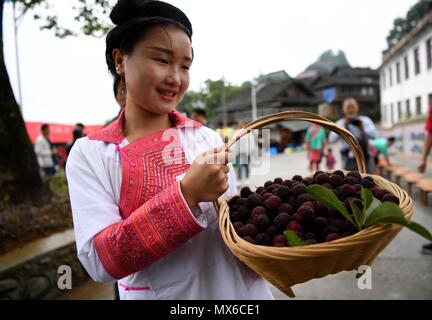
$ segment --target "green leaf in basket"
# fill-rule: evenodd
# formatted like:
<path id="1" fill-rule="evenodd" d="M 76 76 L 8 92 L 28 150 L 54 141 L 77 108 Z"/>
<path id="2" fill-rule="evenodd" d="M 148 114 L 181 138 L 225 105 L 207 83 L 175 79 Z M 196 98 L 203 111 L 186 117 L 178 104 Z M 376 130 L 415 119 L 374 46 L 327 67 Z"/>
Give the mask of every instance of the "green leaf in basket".
<path id="1" fill-rule="evenodd" d="M 352 219 L 350 215 L 346 209 L 344 205 L 337 197 L 334 193 L 325 187 L 317 184 L 314 184 L 307 186 L 307 191 L 312 198 L 316 201 L 324 205 L 328 208 L 337 210 L 349 221 L 355 226 L 356 226 L 355 222 Z"/>
<path id="2" fill-rule="evenodd" d="M 425 228 L 421 225 L 415 222 L 410 221 L 405 218 L 403 213 L 399 206 L 392 202 L 388 202 L 384 202 L 372 211 L 365 221 L 365 225 L 369 226 L 380 223 L 388 223 L 398 224 L 404 226 L 420 235 L 428 240 L 432 241 L 432 234 Z"/>
<path id="3" fill-rule="evenodd" d="M 287 230 L 283 232 L 285 236 L 289 245 L 294 247 L 295 246 L 301 246 L 308 245 L 308 243 L 302 240 L 294 231 L 290 230 Z"/>
<path id="4" fill-rule="evenodd" d="M 363 226 L 370 215 L 375 209 L 381 205 L 381 201 L 373 197 L 372 193 L 369 189 L 361 187 L 361 196 L 363 204 L 363 219 L 362 226 Z"/>
<path id="5" fill-rule="evenodd" d="M 364 215 L 365 211 L 360 209 L 354 202 L 351 202 L 349 203 L 353 213 L 354 219 L 357 225 L 357 227 L 359 231 L 363 229 L 362 228 L 364 223 Z"/>

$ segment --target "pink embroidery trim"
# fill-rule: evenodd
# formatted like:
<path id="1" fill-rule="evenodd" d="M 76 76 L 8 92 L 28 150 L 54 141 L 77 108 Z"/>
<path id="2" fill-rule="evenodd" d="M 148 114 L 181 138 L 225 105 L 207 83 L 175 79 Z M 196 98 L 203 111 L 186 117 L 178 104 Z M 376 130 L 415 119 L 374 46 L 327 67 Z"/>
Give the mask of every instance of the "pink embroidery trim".
<path id="1" fill-rule="evenodd" d="M 123 284 L 119 282 L 119 286 L 123 288 L 124 289 L 126 290 L 124 291 L 148 291 L 151 289 L 148 287 L 130 287 Z"/>
<path id="2" fill-rule="evenodd" d="M 125 150 L 122 150 L 118 144 L 117 144 L 115 149 L 119 152 L 120 156 L 124 158 L 129 164 L 131 166 L 135 166 L 128 156 L 124 151 Z"/>
<path id="3" fill-rule="evenodd" d="M 123 125 L 125 114 L 125 108 L 123 108 L 119 115 L 117 119 L 107 126 L 97 131 L 90 133 L 87 137 L 91 140 L 97 140 L 106 142 L 110 143 L 119 144 L 124 139 L 123 130 Z M 173 110 L 168 114 L 174 124 L 176 128 L 186 128 L 190 126 L 194 128 L 201 127 L 202 124 L 189 118 L 185 116 L 181 113 L 175 110 Z"/>

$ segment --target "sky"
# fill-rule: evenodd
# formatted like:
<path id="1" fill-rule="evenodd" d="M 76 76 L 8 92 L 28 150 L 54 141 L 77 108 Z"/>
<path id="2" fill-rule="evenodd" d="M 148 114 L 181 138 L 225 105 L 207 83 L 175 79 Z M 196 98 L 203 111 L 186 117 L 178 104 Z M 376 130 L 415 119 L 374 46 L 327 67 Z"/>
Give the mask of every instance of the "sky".
<path id="1" fill-rule="evenodd" d="M 199 90 L 207 79 L 224 79 L 234 84 L 240 84 L 260 75 L 284 69 L 291 77 L 296 76 L 328 49 L 344 51 L 351 66 L 377 68 L 381 65 L 382 52 L 386 47 L 386 37 L 391 29 L 395 18 L 404 16 L 418 0 L 296 0 L 166 0 L 182 9 L 190 19 L 194 28 L 193 44 L 195 57 L 191 72 L 191 90 Z M 58 39 L 49 31 L 40 31 L 38 23 L 28 13 L 18 28 L 18 41 L 22 94 L 22 109 L 25 120 L 71 124 L 78 122 L 89 124 L 100 124 L 117 115 L 118 107 L 113 96 L 112 79 L 107 70 L 104 56 L 105 46 L 104 38 L 80 36 L 74 38 Z M 18 92 L 12 12 L 11 5 L 6 5 L 3 22 L 6 65 L 15 94 L 18 100 Z M 76 0 L 52 1 L 62 21 L 69 22 L 73 14 L 72 7 Z"/>

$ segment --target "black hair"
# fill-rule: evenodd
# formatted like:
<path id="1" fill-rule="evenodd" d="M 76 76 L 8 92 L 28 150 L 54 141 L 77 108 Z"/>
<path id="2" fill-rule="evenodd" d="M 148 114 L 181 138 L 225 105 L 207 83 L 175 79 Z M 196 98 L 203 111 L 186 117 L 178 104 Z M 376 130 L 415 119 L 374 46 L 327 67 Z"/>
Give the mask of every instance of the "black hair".
<path id="1" fill-rule="evenodd" d="M 192 26 L 186 15 L 179 9 L 172 5 L 162 1 L 148 0 L 118 0 L 109 17 L 116 26 L 107 34 L 105 55 L 108 68 L 110 72 L 114 77 L 114 87 L 121 77 L 117 74 L 114 60 L 112 54 L 114 49 L 118 49 L 124 54 L 128 54 L 132 52 L 135 46 L 146 34 L 149 27 L 156 25 L 173 24 L 185 31 L 191 40 L 192 34 Z"/>
<path id="2" fill-rule="evenodd" d="M 113 87 L 114 97 L 117 98 L 118 92 L 118 90 L 119 80 L 117 76 L 114 80 Z"/>
<path id="3" fill-rule="evenodd" d="M 386 139 L 390 142 L 395 142 L 396 138 L 393 136 L 391 136 Z"/>
<path id="4" fill-rule="evenodd" d="M 74 129 L 73 132 L 73 139 L 74 141 L 78 139 L 82 136 L 82 131 L 78 129 Z"/>
<path id="5" fill-rule="evenodd" d="M 47 124 L 42 124 L 40 130 L 43 131 L 49 128 L 49 125 Z"/>
<path id="6" fill-rule="evenodd" d="M 208 117 L 206 115 L 206 111 L 204 109 L 198 108 L 194 108 L 192 111 L 192 113 L 195 113 L 204 117 Z"/>
<path id="7" fill-rule="evenodd" d="M 81 123 L 76 123 L 76 127 L 79 127 L 84 128 L 85 126 Z"/>
<path id="8" fill-rule="evenodd" d="M 332 148 L 330 146 L 327 150 L 328 152 L 332 152 Z"/>

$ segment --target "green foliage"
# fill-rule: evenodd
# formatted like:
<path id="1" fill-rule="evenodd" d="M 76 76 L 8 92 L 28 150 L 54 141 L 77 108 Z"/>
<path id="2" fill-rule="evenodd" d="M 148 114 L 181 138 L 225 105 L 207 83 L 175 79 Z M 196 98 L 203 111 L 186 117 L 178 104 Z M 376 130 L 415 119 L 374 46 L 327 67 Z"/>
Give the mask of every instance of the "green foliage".
<path id="1" fill-rule="evenodd" d="M 212 80 L 208 79 L 203 84 L 202 88 L 198 91 L 188 91 L 179 106 L 179 109 L 185 111 L 190 114 L 193 109 L 197 107 L 202 107 L 206 110 L 208 118 L 211 119 L 216 108 L 222 105 L 224 101 L 227 102 L 244 90 L 251 87 L 249 82 L 244 82 L 241 86 L 237 86 L 221 79 L 219 80 Z"/>
<path id="2" fill-rule="evenodd" d="M 308 245 L 308 243 L 302 240 L 301 239 L 294 231 L 290 230 L 283 231 L 288 243 L 291 247 Z"/>
<path id="3" fill-rule="evenodd" d="M 63 38 L 70 36 L 76 36 L 79 32 L 86 35 L 100 37 L 105 35 L 112 26 L 108 18 L 109 13 L 114 5 L 116 0 L 77 0 L 70 6 L 74 13 L 74 21 L 78 22 L 79 29 L 68 27 L 59 22 L 59 19 L 55 5 L 55 1 L 41 0 L 9 0 L 16 4 L 18 21 L 22 19 L 26 13 L 33 10 L 33 18 L 41 23 L 40 30 L 52 30 L 56 37 Z"/>
<path id="4" fill-rule="evenodd" d="M 387 43 L 388 47 L 385 52 L 389 50 L 401 40 L 401 38 L 414 28 L 421 19 L 427 14 L 432 11 L 432 0 L 421 0 L 409 10 L 405 18 L 398 17 L 394 21 L 393 29 L 389 33 L 387 37 Z"/>
<path id="5" fill-rule="evenodd" d="M 356 225 L 355 223 L 346 209 L 343 202 L 339 200 L 335 194 L 327 188 L 317 184 L 307 186 L 307 191 L 312 198 L 316 201 L 322 204 L 331 209 L 337 210 L 349 221 L 354 225 Z"/>
<path id="6" fill-rule="evenodd" d="M 432 236 L 429 231 L 418 223 L 407 220 L 399 206 L 391 202 L 382 202 L 373 197 L 370 190 L 362 188 L 361 193 L 363 208 L 361 211 L 355 204 L 350 204 L 353 211 L 354 222 L 341 201 L 329 190 L 327 188 L 320 185 L 314 184 L 307 187 L 308 192 L 314 200 L 319 202 L 329 208 L 338 210 L 345 218 L 356 226 L 360 230 L 364 229 L 370 226 L 381 223 L 402 225 L 432 242 Z"/>

